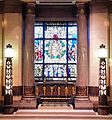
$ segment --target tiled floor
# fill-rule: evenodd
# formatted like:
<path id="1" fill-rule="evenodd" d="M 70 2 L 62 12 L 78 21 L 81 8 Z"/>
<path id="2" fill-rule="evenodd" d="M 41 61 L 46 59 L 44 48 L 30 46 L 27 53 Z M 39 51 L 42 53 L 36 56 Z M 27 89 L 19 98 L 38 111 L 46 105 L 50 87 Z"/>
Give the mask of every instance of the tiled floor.
<path id="1" fill-rule="evenodd" d="M 64 110 L 58 110 L 60 109 L 54 110 L 41 110 L 35 109 L 37 110 L 19 110 L 15 113 L 12 115 L 6 115 L 0 114 L 0 120 L 97 120 L 95 119 L 100 120 L 112 120 L 112 115 L 106 115 L 108 116 L 102 115 L 104 116 L 99 115 L 93 111 L 91 110 L 66 110 L 68 109 Z"/>

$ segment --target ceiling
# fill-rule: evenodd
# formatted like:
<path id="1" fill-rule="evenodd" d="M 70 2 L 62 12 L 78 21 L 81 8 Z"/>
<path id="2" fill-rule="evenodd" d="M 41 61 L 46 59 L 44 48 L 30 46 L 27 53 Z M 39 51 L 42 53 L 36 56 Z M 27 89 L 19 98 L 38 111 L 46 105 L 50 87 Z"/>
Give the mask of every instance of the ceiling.
<path id="1" fill-rule="evenodd" d="M 90 0 L 38 0 L 36 1 L 43 2 L 69 2 L 76 1 L 80 2 L 85 1 L 92 1 Z M 37 0 L 20 0 L 22 1 L 29 2 L 33 2 Z"/>
<path id="2" fill-rule="evenodd" d="M 76 1 L 79 2 L 87 2 L 92 0 L 22 0 L 20 1 L 29 2 L 35 2 L 39 4 L 40 2 L 40 4 L 43 3 L 50 3 L 48 4 L 53 3 L 58 3 L 56 4 L 61 3 L 69 3 L 67 4 L 71 3 L 75 3 Z"/>

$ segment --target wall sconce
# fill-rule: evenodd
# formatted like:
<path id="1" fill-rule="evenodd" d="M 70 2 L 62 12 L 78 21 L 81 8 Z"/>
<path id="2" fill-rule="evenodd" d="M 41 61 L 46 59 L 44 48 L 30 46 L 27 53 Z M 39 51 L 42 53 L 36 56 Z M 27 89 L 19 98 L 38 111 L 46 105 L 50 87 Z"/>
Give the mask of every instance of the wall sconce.
<path id="1" fill-rule="evenodd" d="M 106 60 L 105 60 L 107 57 L 107 49 L 106 49 L 104 44 L 102 44 L 99 49 L 98 52 L 98 56 L 100 60 L 99 67 L 99 101 L 98 110 L 98 114 L 103 115 L 108 115 L 109 114 L 108 107 L 108 103 L 106 89 Z"/>
<path id="2" fill-rule="evenodd" d="M 6 44 L 5 53 L 6 62 L 5 71 L 5 90 L 4 101 L 4 105 L 3 114 L 12 114 L 14 112 L 13 103 L 13 89 L 12 91 L 13 85 L 12 70 L 12 65 L 13 51 L 12 45 L 8 44 L 7 46 Z"/>

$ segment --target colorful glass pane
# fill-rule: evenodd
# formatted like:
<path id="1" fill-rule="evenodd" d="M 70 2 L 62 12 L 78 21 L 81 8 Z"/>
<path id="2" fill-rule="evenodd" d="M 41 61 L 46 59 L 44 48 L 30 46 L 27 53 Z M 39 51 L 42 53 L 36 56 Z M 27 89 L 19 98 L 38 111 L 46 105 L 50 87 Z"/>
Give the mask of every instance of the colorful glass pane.
<path id="1" fill-rule="evenodd" d="M 43 38 L 43 26 L 35 26 L 34 30 L 35 32 L 34 33 L 34 37 L 37 38 Z"/>
<path id="2" fill-rule="evenodd" d="M 52 78 L 46 77 L 48 78 L 44 78 L 45 80 L 54 81 L 65 81 L 66 79 L 67 78 L 62 78 L 54 77 L 56 78 L 50 77 Z"/>
<path id="3" fill-rule="evenodd" d="M 76 77 L 77 75 L 77 66 L 73 64 L 69 64 L 68 67 L 68 77 Z"/>
<path id="4" fill-rule="evenodd" d="M 43 61 L 43 40 L 35 40 L 35 63 L 42 63 Z"/>
<path id="5" fill-rule="evenodd" d="M 76 81 L 76 78 L 68 78 L 68 81 Z"/>
<path id="6" fill-rule="evenodd" d="M 67 76 L 66 73 L 67 73 L 66 70 L 66 65 L 59 65 L 55 64 L 57 65 L 45 65 L 45 69 L 44 73 L 45 77 L 66 77 Z"/>
<path id="7" fill-rule="evenodd" d="M 66 38 L 66 26 L 46 26 L 45 34 L 45 38 L 53 38 L 54 34 L 57 34 L 58 36 L 58 38 Z"/>
<path id="8" fill-rule="evenodd" d="M 35 30 L 35 50 L 35 80 L 39 81 L 48 80 L 57 80 L 61 81 L 62 80 L 66 81 L 67 78 L 69 82 L 70 81 L 76 81 L 77 75 L 77 24 L 74 22 L 39 22 L 35 24 L 34 32 Z"/>
<path id="9" fill-rule="evenodd" d="M 59 25 L 57 26 L 61 25 L 59 26 L 66 25 L 68 24 L 66 22 L 45 22 L 45 27 L 46 25 L 49 26 L 56 26 Z M 70 23 L 72 23 L 71 21 Z M 73 21 L 73 23 L 74 23 L 74 22 Z"/>
<path id="10" fill-rule="evenodd" d="M 68 25 L 77 26 L 77 23 L 75 22 L 68 22 Z"/>
<path id="11" fill-rule="evenodd" d="M 45 40 L 45 63 L 66 63 L 66 40 L 58 40 L 54 39 L 56 40 Z"/>
<path id="12" fill-rule="evenodd" d="M 35 74 L 35 77 L 42 76 L 42 72 L 43 66 L 42 64 L 35 64 L 35 72 L 34 70 Z"/>
<path id="13" fill-rule="evenodd" d="M 68 29 L 68 38 L 78 39 L 77 38 L 77 26 L 69 26 Z"/>
<path id="14" fill-rule="evenodd" d="M 77 63 L 77 41 L 75 40 L 68 40 L 68 63 Z"/>

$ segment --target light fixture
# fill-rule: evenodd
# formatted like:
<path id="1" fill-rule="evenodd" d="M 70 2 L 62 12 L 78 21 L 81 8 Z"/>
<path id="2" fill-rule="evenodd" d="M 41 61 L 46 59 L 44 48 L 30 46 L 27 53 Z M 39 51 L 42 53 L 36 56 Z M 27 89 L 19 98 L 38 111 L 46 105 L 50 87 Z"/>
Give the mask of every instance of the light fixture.
<path id="1" fill-rule="evenodd" d="M 6 44 L 5 53 L 5 58 L 13 58 L 14 55 L 12 45 L 8 44 L 7 46 Z"/>
<path id="2" fill-rule="evenodd" d="M 101 58 L 107 58 L 107 49 L 106 49 L 104 44 L 102 44 L 98 50 L 98 57 Z"/>
<path id="3" fill-rule="evenodd" d="M 13 51 L 12 45 L 8 44 L 7 46 L 6 44 L 5 53 L 6 62 L 5 69 L 5 90 L 4 101 L 4 105 L 3 114 L 12 114 L 14 112 L 13 103 L 13 84 L 12 69 L 12 65 Z"/>
<path id="4" fill-rule="evenodd" d="M 99 101 L 98 110 L 98 114 L 103 115 L 108 115 L 109 114 L 108 107 L 108 103 L 106 89 L 106 60 L 105 60 L 107 57 L 107 49 L 106 49 L 104 44 L 100 45 L 100 47 L 98 51 L 98 56 L 100 60 L 99 63 Z"/>

